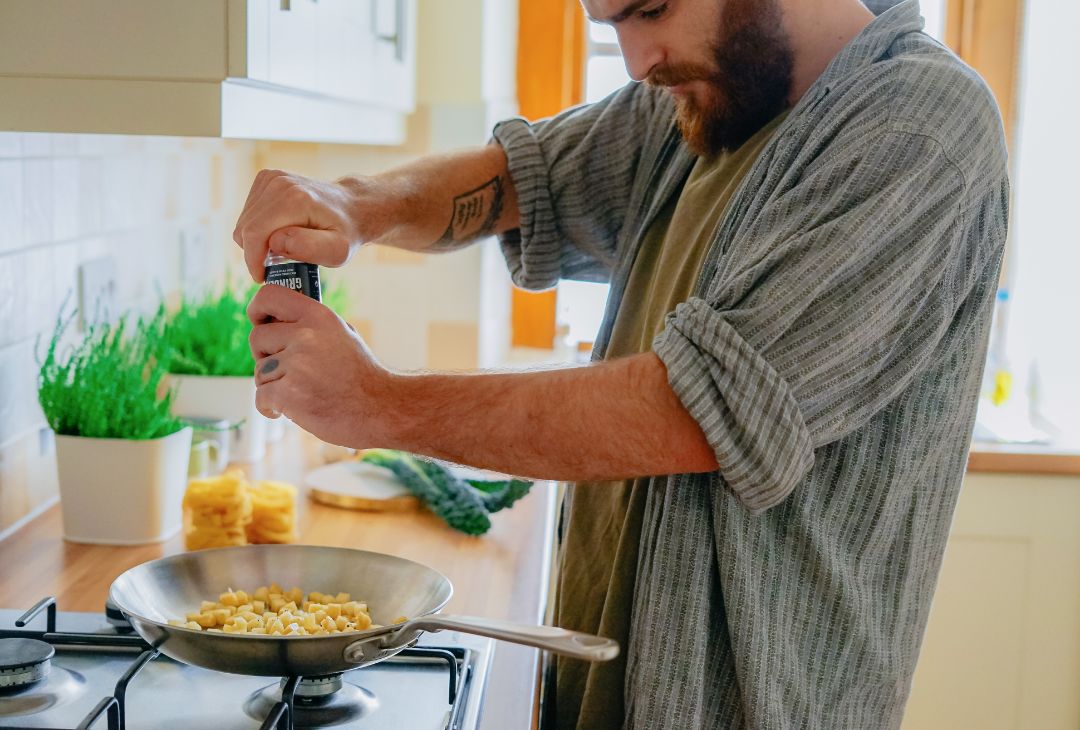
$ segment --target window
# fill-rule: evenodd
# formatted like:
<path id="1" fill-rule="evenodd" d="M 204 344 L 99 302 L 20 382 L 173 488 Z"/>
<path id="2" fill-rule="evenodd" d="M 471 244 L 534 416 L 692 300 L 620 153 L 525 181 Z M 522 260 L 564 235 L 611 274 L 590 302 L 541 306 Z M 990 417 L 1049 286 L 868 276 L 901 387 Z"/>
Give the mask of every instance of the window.
<path id="1" fill-rule="evenodd" d="M 594 339 L 601 322 L 609 288 L 607 284 L 567 281 L 561 281 L 557 288 L 557 331 L 563 340 L 561 344 L 572 353 L 577 353 L 578 343 L 591 343 Z M 586 59 L 584 71 L 585 102 L 591 103 L 602 99 L 630 81 L 619 48 L 615 31 L 612 27 L 589 22 L 586 37 Z"/>

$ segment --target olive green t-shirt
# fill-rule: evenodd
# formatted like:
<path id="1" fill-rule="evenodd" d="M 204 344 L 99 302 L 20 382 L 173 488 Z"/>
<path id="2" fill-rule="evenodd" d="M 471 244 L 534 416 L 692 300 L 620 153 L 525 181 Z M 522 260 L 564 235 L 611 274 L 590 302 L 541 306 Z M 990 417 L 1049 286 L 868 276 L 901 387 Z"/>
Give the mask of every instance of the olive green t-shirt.
<path id="1" fill-rule="evenodd" d="M 648 478 L 613 482 L 578 483 L 570 488 L 567 498 L 555 614 L 555 625 L 617 639 L 623 649 L 617 660 L 595 664 L 559 657 L 555 658 L 555 717 L 558 729 L 621 729 L 624 712 L 624 671 L 641 531 Z M 691 296 L 703 261 L 731 197 L 786 113 L 771 121 L 737 150 L 697 161 L 678 196 L 669 201 L 648 230 L 638 250 L 612 330 L 607 360 L 649 351 L 654 337 L 664 328 L 666 315 Z"/>

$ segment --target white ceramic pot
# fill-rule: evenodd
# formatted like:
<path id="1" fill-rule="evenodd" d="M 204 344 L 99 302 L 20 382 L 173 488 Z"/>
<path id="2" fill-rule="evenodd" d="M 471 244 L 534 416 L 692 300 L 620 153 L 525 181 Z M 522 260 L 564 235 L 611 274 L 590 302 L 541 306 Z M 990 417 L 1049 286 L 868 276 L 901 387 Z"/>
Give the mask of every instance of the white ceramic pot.
<path id="1" fill-rule="evenodd" d="M 248 376 L 217 376 L 169 375 L 170 383 L 176 389 L 171 411 L 178 417 L 227 419 L 231 424 L 240 424 L 231 430 L 229 452 L 231 461 L 250 463 L 262 459 L 265 453 L 266 437 L 266 419 L 256 410 L 254 377 Z"/>
<path id="2" fill-rule="evenodd" d="M 185 428 L 166 437 L 144 440 L 55 436 L 64 538 L 72 542 L 126 545 L 160 542 L 178 533 L 182 526 L 182 502 L 186 484 L 192 434 L 191 428 Z"/>

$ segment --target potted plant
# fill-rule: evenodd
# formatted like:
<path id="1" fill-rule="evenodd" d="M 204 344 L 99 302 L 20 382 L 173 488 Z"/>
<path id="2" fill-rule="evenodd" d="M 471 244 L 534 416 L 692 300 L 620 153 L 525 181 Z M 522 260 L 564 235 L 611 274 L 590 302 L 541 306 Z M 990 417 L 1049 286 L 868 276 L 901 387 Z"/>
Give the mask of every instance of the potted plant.
<path id="1" fill-rule="evenodd" d="M 127 320 L 92 325 L 83 339 L 68 350 L 60 346 L 71 318 L 60 317 L 39 370 L 38 395 L 44 414 L 55 435 L 64 537 L 70 541 L 111 544 L 142 544 L 168 539 L 182 528 L 181 504 L 185 486 L 192 431 L 170 413 L 171 393 L 162 388 L 166 372 L 161 357 L 163 323 L 161 311 L 154 318 L 137 320 L 133 327 Z"/>
<path id="2" fill-rule="evenodd" d="M 165 326 L 165 342 L 170 380 L 177 392 L 171 406 L 178 417 L 226 419 L 233 425 L 229 451 L 232 461 L 253 462 L 262 458 L 265 452 L 267 420 L 257 411 L 255 403 L 254 360 L 249 348 L 250 323 L 246 314 L 247 305 L 257 288 L 257 284 L 241 290 L 227 280 L 219 291 L 209 290 L 195 297 L 183 296 L 178 307 L 167 315 Z"/>
<path id="3" fill-rule="evenodd" d="M 254 360 L 249 347 L 251 324 L 246 315 L 247 306 L 259 285 L 238 289 L 227 280 L 219 292 L 208 291 L 197 297 L 183 297 L 178 308 L 167 316 L 166 331 L 170 377 L 177 390 L 172 412 L 184 418 L 221 418 L 234 424 L 230 446 L 231 460 L 245 462 L 257 461 L 264 455 L 266 442 L 279 440 L 284 434 L 285 418 L 267 419 L 255 407 Z M 349 301 L 343 280 L 324 288 L 323 302 L 344 318 Z"/>

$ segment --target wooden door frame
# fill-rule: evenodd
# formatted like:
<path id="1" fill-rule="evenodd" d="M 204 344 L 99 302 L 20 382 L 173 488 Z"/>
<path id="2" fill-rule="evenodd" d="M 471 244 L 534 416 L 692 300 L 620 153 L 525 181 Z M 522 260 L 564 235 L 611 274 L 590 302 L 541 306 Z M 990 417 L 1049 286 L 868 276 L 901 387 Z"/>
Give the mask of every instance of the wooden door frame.
<path id="1" fill-rule="evenodd" d="M 518 0 L 519 22 L 517 60 L 517 92 L 520 115 L 530 120 L 545 118 L 582 102 L 584 97 L 584 69 L 586 50 L 584 13 L 578 0 Z M 514 287 L 511 298 L 511 346 L 553 349 L 556 333 L 556 289 L 532 292 Z"/>

